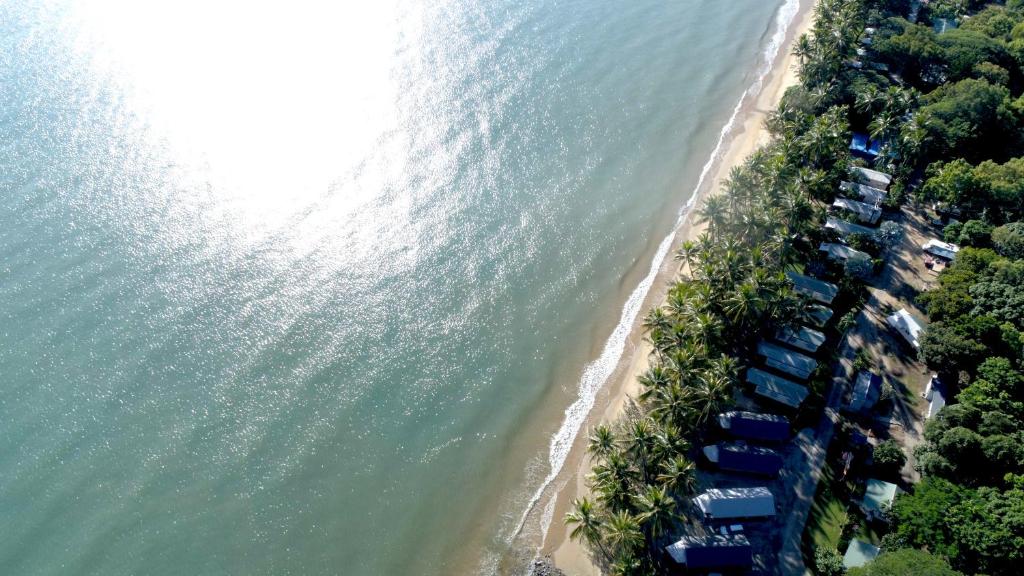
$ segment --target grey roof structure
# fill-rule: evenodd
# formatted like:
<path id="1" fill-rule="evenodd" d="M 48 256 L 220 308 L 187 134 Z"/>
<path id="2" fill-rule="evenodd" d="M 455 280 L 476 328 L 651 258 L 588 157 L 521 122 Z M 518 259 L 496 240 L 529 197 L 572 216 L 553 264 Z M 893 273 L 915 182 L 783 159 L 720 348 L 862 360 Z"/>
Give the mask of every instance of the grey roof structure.
<path id="1" fill-rule="evenodd" d="M 817 367 L 817 361 L 805 355 L 762 340 L 758 345 L 757 353 L 765 357 L 765 364 L 770 367 L 801 379 L 807 379 Z"/>
<path id="2" fill-rule="evenodd" d="M 885 190 L 865 184 L 847 181 L 843 181 L 840 185 L 840 191 L 845 196 L 859 197 L 860 201 L 876 206 L 882 203 L 886 199 L 886 194 Z"/>
<path id="3" fill-rule="evenodd" d="M 898 486 L 892 483 L 883 481 L 876 479 L 869 479 L 866 485 L 866 489 L 861 504 L 866 513 L 879 513 L 891 506 L 898 492 Z"/>
<path id="4" fill-rule="evenodd" d="M 836 261 L 843 262 L 851 258 L 865 258 L 870 261 L 870 255 L 852 248 L 843 244 L 833 243 L 821 243 L 819 246 L 819 251 L 824 252 L 831 259 Z"/>
<path id="5" fill-rule="evenodd" d="M 867 203 L 845 198 L 836 198 L 831 207 L 844 210 L 852 213 L 856 215 L 859 221 L 872 224 L 876 223 L 879 219 L 882 211 L 880 207 Z"/>
<path id="6" fill-rule="evenodd" d="M 743 442 L 738 443 L 722 443 L 706 446 L 702 450 L 708 460 L 718 465 L 718 469 L 749 474 L 767 476 L 776 476 L 783 465 L 782 456 L 777 452 L 768 448 L 748 445 Z"/>
<path id="7" fill-rule="evenodd" d="M 871 169 L 859 167 L 851 166 L 849 170 L 851 178 L 854 182 L 861 183 L 885 191 L 890 184 L 892 179 L 891 175 Z"/>
<path id="8" fill-rule="evenodd" d="M 834 313 L 830 308 L 818 304 L 814 304 L 807 307 L 804 312 L 806 317 L 819 327 L 821 327 L 828 323 Z"/>
<path id="9" fill-rule="evenodd" d="M 857 539 L 851 540 L 843 559 L 843 565 L 846 569 L 863 566 L 878 556 L 880 552 L 880 548 Z"/>
<path id="10" fill-rule="evenodd" d="M 755 385 L 755 394 L 793 408 L 798 408 L 808 395 L 808 391 L 804 386 L 755 368 L 747 370 L 746 381 Z"/>
<path id="11" fill-rule="evenodd" d="M 851 399 L 848 408 L 851 411 L 855 412 L 871 408 L 877 401 L 880 395 L 882 380 L 880 376 L 865 370 L 861 370 L 858 374 L 853 387 Z"/>
<path id="12" fill-rule="evenodd" d="M 753 561 L 752 548 L 747 538 L 742 534 L 731 534 L 727 535 L 684 536 L 664 549 L 676 563 L 685 565 L 691 569 L 748 569 L 752 567 Z"/>
<path id="13" fill-rule="evenodd" d="M 917 321 L 906 309 L 901 309 L 896 312 L 885 319 L 886 323 L 898 331 L 903 338 L 915 348 L 920 348 L 920 335 L 923 330 L 922 326 Z"/>
<path id="14" fill-rule="evenodd" d="M 765 441 L 782 441 L 788 439 L 790 435 L 790 424 L 787 418 L 778 415 L 740 411 L 730 411 L 718 415 L 717 419 L 721 428 L 736 437 Z"/>
<path id="15" fill-rule="evenodd" d="M 839 289 L 835 285 L 804 275 L 793 272 L 787 272 L 786 275 L 794 284 L 794 290 L 798 293 L 809 297 L 824 304 L 830 304 L 837 294 Z"/>
<path id="16" fill-rule="evenodd" d="M 773 494 L 765 487 L 751 487 L 748 488 L 709 489 L 693 499 L 696 504 L 706 516 L 715 519 L 771 517 L 775 515 L 775 503 Z"/>
<path id="17" fill-rule="evenodd" d="M 925 418 L 929 419 L 933 417 L 946 405 L 945 394 L 945 387 L 939 378 L 937 374 L 932 374 L 924 392 L 923 396 L 929 403 Z"/>
<path id="18" fill-rule="evenodd" d="M 790 327 L 784 327 L 777 332 L 776 339 L 781 342 L 809 353 L 815 353 L 826 340 L 825 334 L 819 331 L 804 326 L 800 326 L 795 329 Z"/>
<path id="19" fill-rule="evenodd" d="M 852 234 L 861 234 L 870 237 L 874 237 L 876 233 L 876 229 L 870 228 L 858 224 L 854 224 L 831 216 L 826 219 L 825 228 L 834 231 L 844 238 Z"/>

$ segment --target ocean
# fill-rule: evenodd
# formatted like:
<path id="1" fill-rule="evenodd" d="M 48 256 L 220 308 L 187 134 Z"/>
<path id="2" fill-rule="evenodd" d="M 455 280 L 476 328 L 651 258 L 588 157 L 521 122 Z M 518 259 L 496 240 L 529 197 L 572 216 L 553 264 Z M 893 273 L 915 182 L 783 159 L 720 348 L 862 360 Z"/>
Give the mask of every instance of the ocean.
<path id="1" fill-rule="evenodd" d="M 347 575 L 493 573 L 527 509 L 560 461 L 621 343 L 622 329 L 708 161 L 741 96 L 755 80 L 794 0 L 481 1 L 271 2 L 250 3 L 0 0 L 0 507 L 0 574 L 343 574 Z"/>

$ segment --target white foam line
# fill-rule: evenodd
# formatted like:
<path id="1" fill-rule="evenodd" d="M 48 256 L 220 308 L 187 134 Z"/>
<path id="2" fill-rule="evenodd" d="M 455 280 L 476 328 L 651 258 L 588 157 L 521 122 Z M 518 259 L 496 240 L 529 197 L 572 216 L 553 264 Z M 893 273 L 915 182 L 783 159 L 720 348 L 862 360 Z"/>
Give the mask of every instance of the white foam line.
<path id="1" fill-rule="evenodd" d="M 598 392 L 613 372 L 622 355 L 632 326 L 681 226 L 686 223 L 697 200 L 697 194 L 711 170 L 723 153 L 723 145 L 731 134 L 743 104 L 749 96 L 759 93 L 785 39 L 789 26 L 799 10 L 800 0 L 786 0 L 776 16 L 774 33 L 766 46 L 758 73 L 751 85 L 742 93 L 727 122 L 722 129 L 713 152 L 703 167 L 691 197 L 681 209 L 674 227 L 659 245 L 647 274 L 630 295 L 623 308 L 619 322 L 608 339 L 598 359 L 587 365 L 580 380 L 578 398 L 565 411 L 565 417 L 559 429 L 552 437 L 549 449 L 550 472 L 529 501 L 511 538 L 518 537 L 530 513 L 542 497 L 546 489 L 561 471 L 571 448 L 585 419 L 592 409 Z M 541 541 L 546 537 L 554 512 L 550 503 L 542 518 Z"/>

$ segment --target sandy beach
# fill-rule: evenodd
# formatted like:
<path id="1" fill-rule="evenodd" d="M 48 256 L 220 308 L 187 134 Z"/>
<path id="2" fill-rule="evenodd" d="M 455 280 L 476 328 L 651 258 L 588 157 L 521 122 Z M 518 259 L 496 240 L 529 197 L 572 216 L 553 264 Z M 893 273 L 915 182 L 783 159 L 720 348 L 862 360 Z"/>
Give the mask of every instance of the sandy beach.
<path id="1" fill-rule="evenodd" d="M 568 538 L 569 531 L 561 521 L 575 496 L 586 493 L 585 477 L 592 465 L 585 453 L 586 430 L 603 421 L 612 421 L 620 414 L 628 399 L 636 396 L 638 389 L 637 376 L 647 369 L 651 347 L 643 338 L 641 322 L 642 312 L 631 332 L 622 358 L 598 399 L 574 444 L 563 471 L 554 484 L 558 489 L 551 525 L 540 554 L 551 556 L 556 566 L 572 576 L 599 575 L 600 571 L 591 561 L 587 550 Z M 734 129 L 725 144 L 724 151 L 709 172 L 710 176 L 697 192 L 696 206 L 700 206 L 706 196 L 718 191 L 721 181 L 726 178 L 730 170 L 768 140 L 769 136 L 764 126 L 766 115 L 776 107 L 786 89 L 797 82 L 796 69 L 798 63 L 791 50 L 794 40 L 809 29 L 813 21 L 813 0 L 801 0 L 799 11 L 790 25 L 784 42 L 769 73 L 765 77 L 759 93 L 748 95 L 739 112 Z M 678 263 L 669 257 L 659 270 L 658 277 L 644 304 L 644 311 L 664 300 L 669 284 L 678 272 Z M 698 236 L 704 227 L 694 224 L 692 217 L 677 230 L 673 246 Z"/>

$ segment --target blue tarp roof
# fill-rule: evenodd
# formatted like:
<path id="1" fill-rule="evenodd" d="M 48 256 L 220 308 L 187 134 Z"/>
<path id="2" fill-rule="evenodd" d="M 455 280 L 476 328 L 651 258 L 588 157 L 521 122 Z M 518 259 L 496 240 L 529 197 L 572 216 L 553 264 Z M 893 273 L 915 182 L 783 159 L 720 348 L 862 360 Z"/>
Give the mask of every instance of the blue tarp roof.
<path id="1" fill-rule="evenodd" d="M 736 411 L 731 411 L 719 415 L 718 420 L 721 427 L 735 436 L 754 440 L 773 441 L 780 441 L 788 439 L 790 435 L 790 424 L 787 418 L 778 415 Z"/>
<path id="2" fill-rule="evenodd" d="M 854 132 L 850 144 L 850 149 L 854 151 L 865 153 L 867 152 L 869 139 L 868 135 L 861 133 Z"/>

